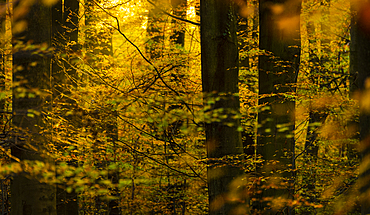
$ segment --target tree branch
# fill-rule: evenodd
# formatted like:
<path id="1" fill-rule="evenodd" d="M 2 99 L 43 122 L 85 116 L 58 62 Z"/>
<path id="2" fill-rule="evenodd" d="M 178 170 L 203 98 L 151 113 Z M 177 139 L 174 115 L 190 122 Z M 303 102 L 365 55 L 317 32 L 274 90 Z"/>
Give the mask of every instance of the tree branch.
<path id="1" fill-rule="evenodd" d="M 155 8 L 159 10 L 163 13 L 175 19 L 185 22 L 198 26 L 200 26 L 200 23 L 195 22 L 179 17 L 173 15 L 159 8 L 156 4 L 149 0 L 147 0 L 148 2 L 148 3 L 152 4 Z"/>

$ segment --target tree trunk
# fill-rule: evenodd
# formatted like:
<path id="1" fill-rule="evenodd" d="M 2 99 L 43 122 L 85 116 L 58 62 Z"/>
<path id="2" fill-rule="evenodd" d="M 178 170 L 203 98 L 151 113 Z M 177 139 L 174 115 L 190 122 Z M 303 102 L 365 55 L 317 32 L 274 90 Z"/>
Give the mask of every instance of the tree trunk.
<path id="1" fill-rule="evenodd" d="M 259 46 L 261 50 L 265 50 L 266 54 L 260 55 L 258 64 L 259 70 L 259 105 L 262 106 L 258 116 L 259 130 L 258 128 L 257 150 L 257 154 L 262 156 L 263 161 L 263 167 L 258 169 L 262 177 L 268 180 L 260 188 L 262 191 L 259 201 L 255 203 L 258 210 L 264 214 L 273 214 L 284 211 L 284 213 L 290 214 L 294 213 L 286 204 L 288 200 L 293 198 L 293 188 L 292 183 L 295 165 L 294 160 L 294 154 L 295 102 L 292 97 L 295 92 L 294 84 L 297 80 L 300 58 L 300 16 L 301 2 L 297 1 L 260 0 L 259 8 L 260 24 L 260 35 Z M 281 198 L 279 204 L 273 204 L 267 205 L 268 198 L 276 199 Z M 283 11 L 276 12 L 275 8 L 279 8 Z"/>
<path id="2" fill-rule="evenodd" d="M 98 23 L 100 22 L 99 17 L 95 11 L 96 7 L 94 2 L 90 0 L 85 2 L 85 11 L 90 14 L 86 20 L 87 31 L 86 34 L 86 47 L 91 59 L 89 61 L 90 66 L 97 71 L 102 70 L 109 70 L 109 63 L 99 66 L 99 62 L 104 62 L 105 58 L 113 56 L 113 45 L 112 41 L 113 33 L 113 29 L 108 26 L 100 26 Z M 117 148 L 116 142 L 118 139 L 117 112 L 109 109 L 112 107 L 106 106 L 102 109 L 91 110 L 91 115 L 95 122 L 99 124 L 98 129 L 92 128 L 93 137 L 103 133 L 107 134 L 108 147 L 106 153 L 110 151 L 115 155 Z M 106 200 L 108 201 L 103 200 L 104 196 L 96 196 L 95 206 L 97 210 L 101 210 L 103 211 L 107 210 L 109 215 L 116 215 L 121 214 L 119 206 L 119 201 L 120 195 L 117 189 L 115 188 L 110 189 L 110 194 L 117 199 Z M 116 170 L 108 170 L 108 178 L 111 182 L 113 186 L 118 185 L 119 177 L 119 172 Z M 107 169 L 109 165 L 109 161 L 100 161 L 100 164 L 96 163 L 99 169 Z M 101 150 L 97 147 L 94 153 L 99 154 Z M 97 33 L 96 31 L 97 27 L 104 28 Z M 99 84 L 100 80 L 97 80 L 95 84 Z M 96 145 L 103 144 L 97 141 Z M 115 159 L 111 162 L 117 162 Z"/>
<path id="3" fill-rule="evenodd" d="M 161 51 L 162 49 L 161 45 L 163 45 L 164 37 L 163 16 L 160 11 L 159 8 L 150 6 L 152 7 L 149 9 L 148 18 L 147 31 L 149 39 L 146 46 L 147 53 L 148 53 L 151 59 L 155 59 L 161 57 L 162 53 Z M 156 6 L 160 7 L 160 6 L 163 1 L 164 0 L 154 0 L 153 2 Z"/>
<path id="4" fill-rule="evenodd" d="M 237 183 L 243 173 L 238 167 L 233 165 L 231 161 L 236 161 L 243 152 L 243 148 L 239 128 L 241 123 L 238 117 L 240 107 L 238 93 L 238 47 L 236 35 L 236 18 L 234 5 L 233 1 L 227 0 L 217 0 L 213 1 L 201 0 L 201 45 L 202 81 L 205 105 L 210 104 L 210 108 L 204 111 L 206 116 L 218 113 L 226 118 L 209 121 L 205 124 L 207 155 L 209 160 L 208 175 L 208 188 L 210 208 L 210 214 L 242 214 L 246 213 L 246 209 L 242 204 L 245 197 L 241 195 L 242 191 L 237 186 L 244 187 Z M 226 160 L 226 156 L 234 157 Z M 223 162 L 220 158 L 224 158 Z"/>
<path id="5" fill-rule="evenodd" d="M 360 102 L 360 117 L 359 121 L 361 146 L 360 146 L 362 158 L 362 162 L 360 168 L 360 174 L 359 178 L 361 198 L 360 197 L 361 209 L 361 214 L 370 214 L 370 200 L 368 197 L 370 193 L 370 167 L 369 163 L 370 159 L 370 110 L 367 105 L 369 101 L 370 85 L 369 87 L 370 75 L 369 67 L 370 69 L 370 28 L 369 26 L 370 22 L 367 17 L 370 10 L 370 2 L 366 1 L 358 1 L 357 5 L 352 5 L 352 11 L 354 16 L 351 25 L 351 42 L 350 61 L 351 75 L 355 75 L 356 88 L 361 92 Z"/>
<path id="6" fill-rule="evenodd" d="M 6 58 L 5 54 L 6 44 L 7 43 L 3 42 L 0 53 L 0 91 L 1 93 L 5 93 L 5 68 Z M 5 40 L 5 35 L 6 31 L 5 26 L 6 16 L 6 0 L 0 0 L 0 5 L 5 8 L 4 12 L 0 12 L 0 37 L 4 42 Z M 5 98 L 1 98 L 3 99 L 0 99 L 0 111 L 5 112 Z M 5 117 L 5 113 L 1 113 L 0 116 L 0 124 L 1 126 L 5 126 L 5 120 L 4 122 Z"/>
<path id="7" fill-rule="evenodd" d="M 50 53 L 45 53 L 42 55 L 32 53 L 37 50 L 19 51 L 13 54 L 13 62 L 14 74 L 13 79 L 14 83 L 20 84 L 13 92 L 13 110 L 14 114 L 13 123 L 20 131 L 19 136 L 15 138 L 17 145 L 12 148 L 12 155 L 23 161 L 29 160 L 47 163 L 52 163 L 48 157 L 43 153 L 45 149 L 44 143 L 49 141 L 40 132 L 43 125 L 42 119 L 44 115 L 43 111 L 47 108 L 49 97 L 44 95 L 27 96 L 35 89 L 44 93 L 50 89 L 50 68 L 51 60 Z M 56 189 L 54 185 L 40 183 L 37 178 L 32 177 L 25 172 L 14 176 L 11 188 L 12 209 L 11 214 L 18 215 L 32 214 L 45 215 L 56 215 Z M 13 32 L 13 39 L 24 42 L 32 41 L 32 44 L 38 45 L 45 44 L 50 47 L 51 43 L 51 8 L 41 5 L 41 3 L 37 3 L 29 7 L 29 12 L 24 18 L 27 23 L 27 28 L 21 33 Z M 32 118 L 29 110 L 38 111 L 39 115 L 35 113 Z M 22 89 L 26 90 L 26 96 L 22 95 Z M 36 61 L 37 65 L 30 65 Z M 18 11 L 18 6 L 13 9 Z M 21 80 L 28 80 L 26 82 Z"/>
<path id="8" fill-rule="evenodd" d="M 171 38 L 174 42 L 174 43 L 184 47 L 185 41 L 185 26 L 183 27 L 181 26 L 182 22 L 178 20 L 174 19 L 173 18 L 172 22 L 174 25 L 174 32 Z M 187 0 L 171 0 L 171 2 L 173 10 L 173 15 L 181 18 L 185 18 L 186 17 L 187 7 Z"/>
<path id="9" fill-rule="evenodd" d="M 255 129 L 256 119 L 256 115 L 253 113 L 247 113 L 250 115 L 243 115 L 247 121 L 251 125 L 242 132 L 242 139 L 244 155 L 245 154 L 249 156 L 254 156 L 255 146 L 255 132 L 253 132 Z M 248 25 L 248 21 L 247 17 L 238 16 L 237 32 L 238 38 L 239 50 L 238 48 L 239 54 L 245 53 L 253 48 L 253 36 L 251 39 L 249 36 L 249 29 L 252 29 Z M 252 70 L 250 66 L 250 56 L 246 55 L 248 56 L 240 57 L 239 66 L 240 72 L 244 72 L 246 73 Z M 246 82 L 246 90 L 254 91 L 255 84 L 252 81 L 251 84 Z M 248 82 L 248 78 L 243 81 Z M 248 100 L 251 98 L 242 98 Z M 250 104 L 243 104 L 246 105 L 252 105 Z"/>
<path id="10" fill-rule="evenodd" d="M 308 202 L 313 203 L 317 202 L 316 189 L 316 165 L 319 148 L 317 142 L 319 127 L 310 125 L 315 125 L 318 123 L 324 123 L 328 115 L 328 107 L 316 107 L 314 103 L 316 101 L 310 101 L 309 114 L 309 121 L 306 135 L 304 161 L 304 165 L 306 168 L 303 174 L 303 179 L 305 192 L 304 192 Z M 317 41 L 318 39 L 316 35 L 315 23 L 312 20 L 307 23 L 307 31 L 309 46 L 309 62 L 310 70 L 309 79 L 312 86 L 316 86 L 318 88 L 314 88 L 314 94 L 318 94 L 319 92 L 326 85 L 319 81 L 325 73 L 325 68 L 323 65 L 324 62 L 329 60 L 328 57 L 329 53 L 328 47 L 331 42 L 327 39 L 320 40 L 322 49 L 321 58 L 318 57 L 319 51 Z M 315 209 L 311 206 L 302 207 L 302 214 L 311 214 Z M 323 23 L 327 22 L 327 20 L 321 20 L 321 30 L 326 32 L 325 37 L 328 38 L 328 31 Z M 329 9 L 321 9 L 324 15 L 328 14 Z M 329 6 L 320 6 L 324 8 Z M 322 17 L 323 18 L 329 19 L 326 17 Z"/>

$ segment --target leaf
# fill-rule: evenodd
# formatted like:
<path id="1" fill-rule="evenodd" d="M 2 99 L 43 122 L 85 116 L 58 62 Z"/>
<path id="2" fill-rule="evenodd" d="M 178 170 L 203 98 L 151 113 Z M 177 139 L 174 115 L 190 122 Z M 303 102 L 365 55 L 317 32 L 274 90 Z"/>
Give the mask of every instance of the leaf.
<path id="1" fill-rule="evenodd" d="M 66 188 L 66 192 L 69 193 L 71 193 L 73 190 L 73 188 L 69 186 L 69 187 Z"/>
<path id="2" fill-rule="evenodd" d="M 108 168 L 109 170 L 113 170 L 117 169 L 117 164 L 113 163 L 109 165 Z"/>
<path id="3" fill-rule="evenodd" d="M 0 92 L 0 100 L 2 100 L 6 98 L 6 93 L 4 92 Z"/>

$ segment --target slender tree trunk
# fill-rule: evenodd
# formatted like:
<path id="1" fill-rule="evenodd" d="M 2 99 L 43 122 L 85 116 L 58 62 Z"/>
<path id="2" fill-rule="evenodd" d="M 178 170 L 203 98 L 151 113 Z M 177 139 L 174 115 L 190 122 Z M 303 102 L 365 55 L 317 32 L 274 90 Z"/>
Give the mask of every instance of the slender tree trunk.
<path id="1" fill-rule="evenodd" d="M 43 152 L 45 148 L 44 144 L 47 140 L 40 131 L 43 124 L 42 120 L 46 106 L 50 102 L 48 96 L 35 95 L 35 97 L 27 95 L 32 90 L 37 89 L 41 92 L 46 93 L 46 90 L 50 90 L 50 68 L 51 60 L 50 53 L 45 53 L 42 55 L 34 54 L 33 51 L 19 51 L 13 54 L 13 64 L 14 72 L 13 81 L 21 85 L 13 90 L 13 109 L 14 115 L 13 122 L 14 126 L 18 127 L 22 132 L 16 139 L 17 146 L 12 147 L 12 155 L 23 161 L 29 160 L 34 161 L 40 161 L 46 163 L 53 163 Z M 12 209 L 11 214 L 18 215 L 30 214 L 47 215 L 56 215 L 56 189 L 54 185 L 41 183 L 35 178 L 29 176 L 25 173 L 20 173 L 14 177 L 11 188 Z M 13 40 L 19 40 L 25 43 L 29 41 L 33 41 L 32 43 L 38 45 L 42 44 L 51 45 L 51 8 L 41 5 L 41 3 L 37 3 L 29 7 L 29 12 L 24 18 L 27 22 L 27 27 L 22 33 L 18 33 L 13 34 Z M 29 109 L 39 111 L 40 115 L 29 116 Z M 25 97 L 21 93 L 23 87 L 27 92 Z M 38 64 L 34 65 L 35 61 Z M 16 6 L 14 10 L 18 9 Z M 26 82 L 21 80 L 28 80 Z"/>
<path id="2" fill-rule="evenodd" d="M 177 44 L 183 47 L 185 42 L 185 27 L 181 27 L 182 22 L 175 19 L 173 19 L 172 23 L 174 24 L 174 28 L 175 28 L 173 35 L 171 37 L 172 40 Z M 184 18 L 186 17 L 187 1 L 188 0 L 171 0 L 171 2 L 173 10 L 173 15 L 178 16 L 176 17 Z"/>
<path id="3" fill-rule="evenodd" d="M 66 28 L 65 35 L 67 42 L 74 44 L 70 48 L 72 51 L 72 53 L 76 53 L 80 49 L 78 41 L 79 31 L 79 16 L 78 18 L 79 10 L 79 0 L 64 0 L 64 7 L 63 22 Z M 78 203 L 77 198 L 78 200 L 78 195 L 74 190 L 69 193 L 67 192 L 65 196 L 65 215 L 77 215 L 79 211 Z M 65 80 L 68 80 L 68 84 L 72 86 L 76 87 L 78 81 L 78 77 L 76 69 L 73 66 L 69 65 L 74 63 L 70 62 L 70 64 L 66 64 L 65 67 L 67 71 L 65 75 L 68 75 L 69 78 L 66 77 Z M 70 109 L 75 108 L 74 101 L 69 101 Z M 73 165 L 77 166 L 77 161 L 74 161 Z M 71 116 L 74 117 L 76 116 Z"/>
<path id="4" fill-rule="evenodd" d="M 238 17 L 238 23 L 237 27 L 239 46 L 239 53 L 244 51 L 250 50 L 251 47 L 249 45 L 247 40 L 251 38 L 248 38 L 249 31 L 248 33 L 248 22 L 247 18 L 242 17 Z M 245 70 L 249 69 L 249 56 L 245 56 L 244 58 L 240 59 L 240 62 L 239 62 L 241 69 L 245 69 Z"/>
<path id="5" fill-rule="evenodd" d="M 318 132 L 321 127 L 314 126 L 310 126 L 319 123 L 324 123 L 328 115 L 327 111 L 322 109 L 316 110 L 312 109 L 309 113 L 309 125 L 307 129 L 307 134 L 305 144 L 305 156 L 304 160 L 305 160 L 304 164 L 307 168 L 303 174 L 303 178 L 305 187 L 305 197 L 307 197 L 307 201 L 314 204 L 317 203 L 316 182 L 316 169 L 318 153 L 319 148 L 318 143 Z M 301 214 L 312 214 L 315 209 L 310 206 L 303 206 Z"/>
<path id="6" fill-rule="evenodd" d="M 236 18 L 234 5 L 233 1 L 225 0 L 217 0 L 213 1 L 201 0 L 201 45 L 202 81 L 204 96 L 204 103 L 212 106 L 204 112 L 206 116 L 217 112 L 221 115 L 225 115 L 225 119 L 220 119 L 206 123 L 205 127 L 206 135 L 207 155 L 209 159 L 208 176 L 208 187 L 210 210 L 210 214 L 245 214 L 247 209 L 242 204 L 245 198 L 242 194 L 242 185 L 237 183 L 243 173 L 238 167 L 233 165 L 232 161 L 238 160 L 238 156 L 243 153 L 243 148 L 241 138 L 241 134 L 238 129 L 240 126 L 240 120 L 234 116 L 239 116 L 239 111 L 240 107 L 238 93 L 238 48 L 236 34 Z M 226 156 L 231 156 L 236 160 L 220 160 Z M 208 103 L 213 100 L 214 102 Z"/>
<path id="7" fill-rule="evenodd" d="M 164 187 L 160 187 L 162 195 L 166 196 L 165 199 L 167 205 L 167 209 L 172 212 L 173 215 L 180 211 L 184 214 L 186 210 L 186 201 L 181 194 L 186 191 L 186 180 L 182 183 L 182 177 L 179 175 L 174 175 L 170 176 L 170 171 L 167 170 L 167 183 Z M 180 53 L 182 53 L 182 49 L 185 44 L 185 26 L 183 22 L 173 18 L 171 22 L 172 24 L 172 32 L 170 39 L 172 43 L 175 47 L 180 49 Z M 178 136 L 176 130 L 171 125 L 169 129 L 165 130 L 161 138 L 169 142 L 165 141 L 164 146 L 165 162 L 167 165 L 171 159 L 169 155 L 176 150 L 170 146 L 172 140 Z M 181 18 L 186 19 L 187 0 L 171 0 L 171 4 L 174 16 Z M 160 14 L 152 14 L 152 22 L 158 22 L 156 23 L 152 23 L 151 26 L 157 26 L 159 29 L 152 28 L 156 30 L 154 31 L 148 32 L 152 41 L 156 41 L 157 45 L 161 45 L 160 43 L 164 42 L 162 37 L 157 38 L 156 32 L 160 29 L 161 17 Z M 183 79 L 186 70 L 179 67 L 172 75 L 176 81 Z M 167 105 L 168 109 L 179 109 L 183 108 L 183 105 L 168 105 L 164 103 L 162 107 L 158 108 L 165 110 Z M 178 62 L 187 62 L 183 59 L 185 55 L 180 54 L 176 58 Z M 150 57 L 161 56 L 158 53 L 151 52 Z M 172 124 L 175 125 L 181 125 L 182 121 L 178 121 Z M 172 92 L 164 92 L 169 96 Z M 183 64 L 184 68 L 188 68 L 186 64 Z M 177 159 L 174 156 L 173 159 Z"/>
<path id="8" fill-rule="evenodd" d="M 107 121 L 106 126 L 106 133 L 108 133 L 108 139 L 111 143 L 112 145 L 111 150 L 115 155 L 117 152 L 117 147 L 116 142 L 118 139 L 118 132 L 117 117 L 117 113 L 116 111 L 112 111 L 106 118 Z M 121 214 L 121 211 L 119 207 L 120 194 L 117 188 L 115 188 L 111 190 L 111 195 L 117 199 L 110 200 L 108 203 L 108 207 L 109 215 L 117 215 Z M 113 185 L 118 185 L 119 181 L 119 173 L 116 169 L 114 170 L 108 170 L 108 177 L 110 181 L 111 181 Z M 116 156 L 114 156 L 114 158 L 113 162 L 117 163 Z"/>
<path id="9" fill-rule="evenodd" d="M 293 198 L 294 189 L 292 183 L 295 165 L 294 160 L 294 153 L 295 101 L 291 97 L 295 92 L 294 82 L 296 83 L 298 73 L 300 58 L 300 16 L 301 2 L 297 1 L 260 0 L 259 6 L 260 26 L 260 36 L 259 45 L 261 50 L 265 50 L 267 53 L 259 56 L 259 104 L 262 108 L 258 116 L 259 130 L 258 128 L 257 150 L 257 154 L 262 156 L 264 162 L 262 168 L 259 169 L 261 176 L 268 180 L 260 188 L 262 192 L 257 207 L 260 213 L 267 214 L 273 214 L 280 213 L 293 214 L 293 212 L 284 202 Z M 266 204 L 269 198 L 276 199 L 280 198 L 282 204 Z M 274 7 L 279 7 L 283 9 L 280 13 L 274 13 Z"/>
<path id="10" fill-rule="evenodd" d="M 253 48 L 253 38 L 249 38 L 249 29 L 252 29 L 248 25 L 248 18 L 246 17 L 238 16 L 238 20 L 237 29 L 239 49 L 239 54 L 247 52 Z M 255 139 L 255 132 L 253 132 L 255 128 L 256 118 L 254 112 L 252 116 L 249 115 L 247 120 L 249 121 L 252 126 L 242 132 L 242 136 L 243 150 L 245 155 L 253 156 L 255 149 L 254 143 Z M 239 63 L 240 71 L 250 71 L 251 67 L 250 66 L 250 56 L 244 56 L 244 58 L 240 57 Z M 254 85 L 252 81 L 252 84 L 247 83 L 248 89 L 246 90 L 254 91 Z"/>
<path id="11" fill-rule="evenodd" d="M 104 28 L 103 33 L 99 32 L 95 32 L 97 22 L 99 22 L 99 18 L 94 10 L 96 8 L 93 2 L 90 0 L 84 3 L 86 7 L 85 9 L 89 14 L 86 20 L 86 25 L 89 29 L 86 33 L 86 42 L 88 50 L 87 50 L 90 54 L 91 59 L 89 62 L 91 67 L 95 68 L 96 70 L 109 69 L 109 65 L 102 65 L 107 67 L 105 68 L 99 68 L 98 63 L 104 61 L 105 58 L 113 55 L 113 46 L 112 39 L 114 30 L 107 26 L 100 26 Z M 106 108 L 102 110 L 94 110 L 98 113 L 92 116 L 96 122 L 103 123 L 99 126 L 100 130 L 94 130 L 93 133 L 106 133 L 109 147 L 107 152 L 110 151 L 115 154 L 117 149 L 116 142 L 118 138 L 117 115 L 116 111 L 109 110 L 110 107 L 106 106 Z M 96 196 L 96 209 L 107 210 L 109 215 L 116 215 L 121 214 L 119 206 L 119 200 L 120 196 L 117 188 L 112 188 L 110 194 L 117 199 L 106 201 L 102 201 L 103 196 Z M 119 177 L 119 172 L 116 170 L 108 170 L 108 178 L 114 186 L 118 185 Z M 103 163 L 97 165 L 104 169 L 108 167 L 110 163 L 101 161 Z M 101 153 L 98 148 L 95 153 Z M 115 159 L 111 162 L 117 162 Z"/>
<path id="12" fill-rule="evenodd" d="M 59 39 L 64 32 L 63 27 L 63 14 L 62 1 L 59 1 L 53 6 L 52 11 L 52 31 L 54 47 L 56 48 L 56 51 L 60 51 L 62 44 L 65 44 L 65 41 Z M 53 86 L 53 100 L 57 97 L 63 89 L 62 89 L 60 81 L 65 80 L 62 78 L 63 74 L 62 68 L 55 59 L 52 64 L 52 70 L 53 82 L 56 83 L 56 86 Z M 64 184 L 57 184 L 56 198 L 57 206 L 56 204 L 57 215 L 65 215 L 66 209 L 66 192 Z M 54 44 L 57 42 L 59 44 Z"/>
<path id="13" fill-rule="evenodd" d="M 314 103 L 314 101 L 310 101 L 309 114 L 309 125 L 307 129 L 305 145 L 305 153 L 304 157 L 305 161 L 304 164 L 307 168 L 303 175 L 303 179 L 305 188 L 305 194 L 308 202 L 313 203 L 317 202 L 316 189 L 316 165 L 319 148 L 317 141 L 319 127 L 310 125 L 315 125 L 318 123 L 324 123 L 328 115 L 328 111 L 326 107 L 317 107 Z M 319 80 L 323 79 L 322 78 L 322 74 L 325 74 L 325 69 L 320 68 L 324 68 L 321 63 L 328 61 L 327 55 L 329 55 L 328 48 L 329 43 L 331 42 L 326 39 L 321 40 L 321 44 L 322 50 L 321 59 L 318 58 L 319 51 L 317 41 L 315 25 L 313 21 L 307 22 L 307 32 L 309 43 L 309 62 L 310 70 L 309 79 L 311 84 L 316 87 L 314 92 L 317 94 L 321 89 Z M 312 214 L 315 209 L 309 206 L 302 207 L 302 214 Z M 329 9 L 322 9 L 323 14 L 327 14 Z M 328 34 L 328 30 L 324 30 L 325 28 L 323 24 L 321 26 L 324 31 Z M 327 35 L 325 34 L 325 35 L 327 39 Z"/>
<path id="14" fill-rule="evenodd" d="M 151 59 L 155 59 L 161 57 L 162 52 L 161 52 L 164 39 L 163 16 L 160 11 L 157 7 L 151 7 L 149 10 L 148 16 L 148 20 L 147 31 L 149 39 L 146 46 L 147 53 L 149 54 Z M 163 1 L 164 0 L 153 0 L 154 4 L 160 7 L 160 6 Z"/>
<path id="15" fill-rule="evenodd" d="M 5 70 L 6 58 L 5 53 L 6 47 L 5 38 L 6 28 L 5 30 L 6 13 L 6 0 L 1 0 L 0 2 L 0 6 L 5 9 L 3 12 L 0 12 L 0 37 L 2 41 L 0 52 L 0 92 L 4 93 L 5 91 Z M 0 99 L 0 111 L 4 111 L 5 112 L 5 98 Z M 2 123 L 4 123 L 5 113 L 0 113 L 0 125 L 2 126 L 6 126 Z"/>

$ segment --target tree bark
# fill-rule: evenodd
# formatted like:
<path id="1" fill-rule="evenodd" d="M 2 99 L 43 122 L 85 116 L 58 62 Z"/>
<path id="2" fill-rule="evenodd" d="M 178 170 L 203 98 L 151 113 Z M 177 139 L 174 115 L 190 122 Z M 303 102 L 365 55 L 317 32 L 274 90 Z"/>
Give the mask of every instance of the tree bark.
<path id="1" fill-rule="evenodd" d="M 48 141 L 41 132 L 41 128 L 43 125 L 42 119 L 44 115 L 43 111 L 46 109 L 50 101 L 48 96 L 35 95 L 35 97 L 27 95 L 37 88 L 39 92 L 46 93 L 50 88 L 50 74 L 51 54 L 46 52 L 41 55 L 33 53 L 35 50 L 29 51 L 19 51 L 13 54 L 13 66 L 14 70 L 13 79 L 14 83 L 20 84 L 13 92 L 13 110 L 14 114 L 13 123 L 22 133 L 15 139 L 18 144 L 12 148 L 12 155 L 18 158 L 21 162 L 29 160 L 47 163 L 53 163 L 44 153 L 45 147 L 44 143 Z M 18 215 L 29 215 L 33 214 L 44 215 L 56 215 L 56 189 L 54 185 L 40 183 L 38 179 L 32 177 L 25 172 L 14 176 L 11 187 L 12 205 L 12 209 L 11 214 Z M 29 8 L 29 12 L 24 18 L 27 23 L 27 27 L 23 32 L 19 33 L 13 34 L 13 40 L 21 41 L 25 43 L 29 41 L 36 45 L 45 44 L 50 47 L 51 43 L 51 8 L 45 6 L 40 3 L 36 3 Z M 32 117 L 29 116 L 29 109 L 39 111 L 39 115 L 36 114 Z M 26 96 L 22 96 L 22 89 L 26 89 Z M 30 65 L 36 61 L 37 65 Z M 14 10 L 19 9 L 15 6 Z M 21 80 L 27 80 L 26 82 Z"/>
<path id="2" fill-rule="evenodd" d="M 360 146 L 362 158 L 362 162 L 360 166 L 360 173 L 359 177 L 361 198 L 360 197 L 361 209 L 361 214 L 370 214 L 370 200 L 368 197 L 370 193 L 370 167 L 369 163 L 370 157 L 370 110 L 367 105 L 369 101 L 370 85 L 369 87 L 370 75 L 369 67 L 370 69 L 370 28 L 369 26 L 370 22 L 367 17 L 370 10 L 370 2 L 364 0 L 357 2 L 357 5 L 351 5 L 353 14 L 351 26 L 350 67 L 351 75 L 355 76 L 352 86 L 353 90 L 357 89 L 361 94 L 359 99 L 360 107 L 359 127 L 360 131 Z"/>
<path id="3" fill-rule="evenodd" d="M 204 112 L 206 116 L 218 112 L 226 118 L 208 122 L 205 126 L 206 137 L 207 155 L 209 159 L 208 176 L 208 187 L 210 210 L 210 214 L 245 214 L 247 209 L 243 205 L 244 197 L 241 190 L 234 186 L 233 182 L 237 182 L 243 173 L 238 167 L 233 165 L 230 161 L 236 161 L 243 152 L 243 148 L 241 138 L 241 134 L 239 130 L 240 122 L 238 117 L 240 107 L 238 93 L 238 47 L 236 35 L 236 18 L 234 5 L 233 1 L 227 0 L 215 0 L 213 1 L 201 0 L 201 45 L 202 81 L 204 96 L 204 104 L 211 104 L 210 108 Z M 227 156 L 234 157 L 227 160 L 221 160 Z"/>
<path id="4" fill-rule="evenodd" d="M 301 2 L 297 1 L 260 0 L 259 6 L 260 26 L 260 33 L 259 46 L 261 50 L 266 50 L 265 54 L 260 55 L 258 64 L 259 70 L 259 105 L 262 107 L 258 115 L 258 120 L 259 126 L 257 144 L 257 154 L 262 156 L 263 161 L 263 166 L 259 168 L 259 172 L 263 178 L 267 180 L 260 188 L 262 192 L 259 201 L 255 203 L 260 213 L 267 214 L 273 214 L 284 211 L 284 213 L 290 214 L 294 213 L 286 204 L 288 200 L 293 198 L 293 187 L 292 183 L 295 165 L 294 160 L 294 152 L 295 104 L 294 97 L 295 89 L 294 84 L 297 80 L 300 58 L 300 16 Z M 279 204 L 272 203 L 268 207 L 269 197 L 276 201 L 279 197 Z M 282 9 L 281 11 L 274 9 Z"/>

